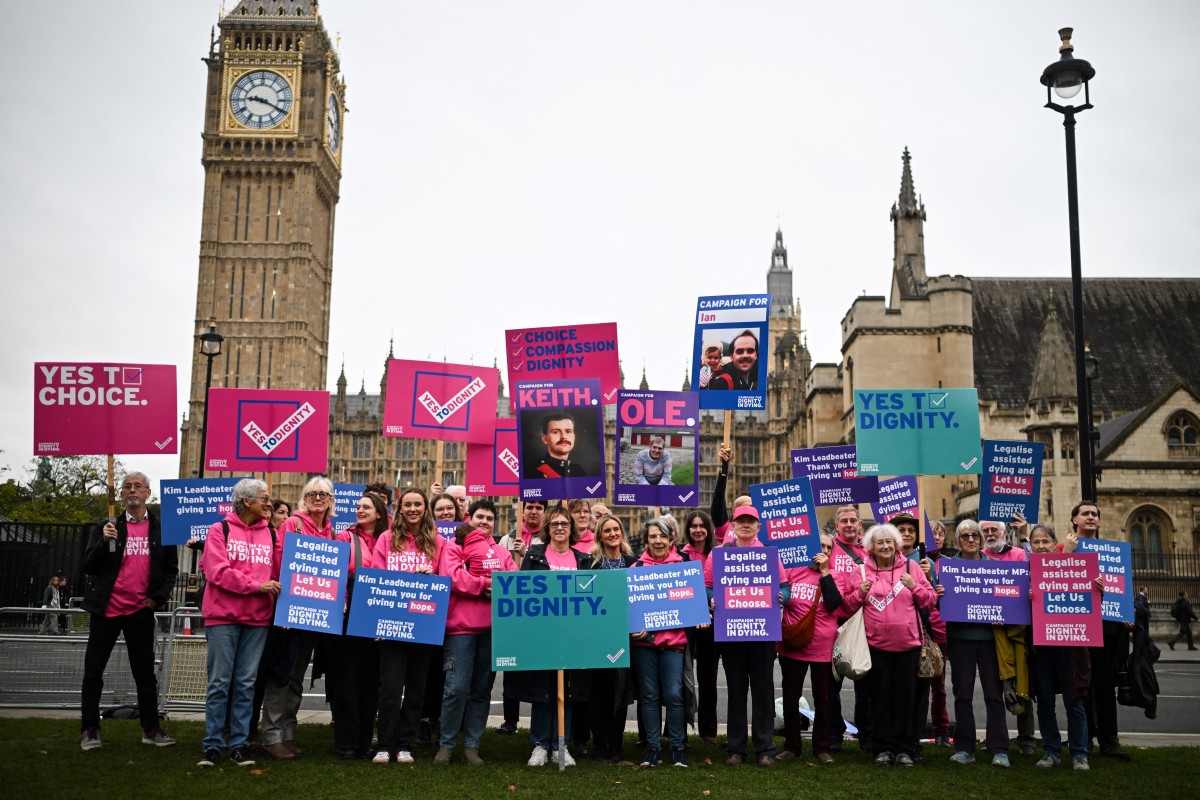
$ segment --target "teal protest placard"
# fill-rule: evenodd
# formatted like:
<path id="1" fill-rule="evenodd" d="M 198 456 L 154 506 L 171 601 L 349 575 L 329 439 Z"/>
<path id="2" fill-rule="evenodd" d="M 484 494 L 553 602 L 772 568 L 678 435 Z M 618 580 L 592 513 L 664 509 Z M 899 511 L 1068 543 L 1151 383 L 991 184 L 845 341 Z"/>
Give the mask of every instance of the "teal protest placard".
<path id="1" fill-rule="evenodd" d="M 529 571 L 492 573 L 492 647 L 493 669 L 501 671 L 576 669 L 629 666 L 628 588 L 625 570 L 583 570 L 579 571 Z"/>
<path id="2" fill-rule="evenodd" d="M 978 398 L 976 389 L 903 389 L 855 390 L 854 397 L 856 451 L 859 475 L 919 475 L 980 474 L 982 466 Z"/>

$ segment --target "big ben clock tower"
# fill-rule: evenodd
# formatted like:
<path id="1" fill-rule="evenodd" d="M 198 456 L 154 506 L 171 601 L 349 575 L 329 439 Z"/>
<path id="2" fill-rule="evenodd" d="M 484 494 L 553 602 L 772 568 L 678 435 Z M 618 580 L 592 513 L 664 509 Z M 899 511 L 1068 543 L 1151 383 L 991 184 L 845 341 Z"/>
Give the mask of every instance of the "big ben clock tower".
<path id="1" fill-rule="evenodd" d="M 197 336 L 215 325 L 224 339 L 222 354 L 213 364 L 212 387 L 324 389 L 326 385 L 335 208 L 338 201 L 344 133 L 345 90 L 336 53 L 320 19 L 317 0 L 241 0 L 223 17 L 205 62 L 208 69 L 202 160 L 205 173 L 195 326 Z M 189 407 L 182 429 L 180 476 L 198 476 L 207 360 L 195 341 Z M 294 503 L 305 475 L 273 475 L 269 477 L 273 494 Z"/>

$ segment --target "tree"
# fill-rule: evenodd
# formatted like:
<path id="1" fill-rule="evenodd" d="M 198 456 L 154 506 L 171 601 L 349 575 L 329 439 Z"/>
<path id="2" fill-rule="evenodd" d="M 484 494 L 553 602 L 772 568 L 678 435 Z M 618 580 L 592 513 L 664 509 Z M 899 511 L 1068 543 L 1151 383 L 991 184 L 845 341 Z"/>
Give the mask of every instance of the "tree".
<path id="1" fill-rule="evenodd" d="M 66 456 L 62 457 L 36 459 L 30 462 L 27 470 L 32 476 L 25 486 L 11 479 L 0 485 L 0 514 L 11 519 L 27 522 L 93 522 L 107 515 L 108 494 L 107 477 L 107 459 L 103 456 Z M 123 480 L 126 468 L 118 459 L 114 464 L 114 484 L 119 485 Z"/>

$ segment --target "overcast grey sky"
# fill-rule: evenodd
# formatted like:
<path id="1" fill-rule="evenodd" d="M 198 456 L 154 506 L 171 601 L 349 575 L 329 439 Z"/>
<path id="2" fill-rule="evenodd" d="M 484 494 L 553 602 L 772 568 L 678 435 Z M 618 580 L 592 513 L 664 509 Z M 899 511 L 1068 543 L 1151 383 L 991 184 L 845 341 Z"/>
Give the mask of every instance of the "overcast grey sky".
<path id="1" fill-rule="evenodd" d="M 397 356 L 500 363 L 504 328 L 617 320 L 627 380 L 636 385 L 644 363 L 653 388 L 679 388 L 689 358 L 696 295 L 763 291 L 778 214 L 814 361 L 839 361 L 839 323 L 855 295 L 888 293 L 892 250 L 888 211 L 898 192 L 903 147 L 911 148 L 916 188 L 925 198 L 927 271 L 972 276 L 1067 276 L 1069 272 L 1062 118 L 1046 109 L 1038 75 L 1057 55 L 1058 27 L 1074 26 L 1076 55 L 1093 62 L 1092 109 L 1078 118 L 1083 263 L 1085 276 L 1198 276 L 1200 165 L 1195 81 L 1200 77 L 1200 3 L 1049 0 L 817 3 L 672 1 L 498 2 L 325 0 L 320 7 L 330 35 L 339 35 L 349 108 L 334 261 L 329 386 L 333 388 L 343 356 L 350 385 L 377 392 L 389 335 L 395 333 Z M 34 361 L 120 361 L 178 364 L 180 413 L 187 402 L 203 176 L 199 159 L 209 32 L 219 9 L 214 0 L 74 0 L 55 4 L 5 3 L 0 52 L 8 79 L 0 84 L 0 171 L 4 280 L 0 461 L 21 477 L 31 456 Z M 177 475 L 176 458 L 131 456 L 124 460 L 161 478 Z"/>

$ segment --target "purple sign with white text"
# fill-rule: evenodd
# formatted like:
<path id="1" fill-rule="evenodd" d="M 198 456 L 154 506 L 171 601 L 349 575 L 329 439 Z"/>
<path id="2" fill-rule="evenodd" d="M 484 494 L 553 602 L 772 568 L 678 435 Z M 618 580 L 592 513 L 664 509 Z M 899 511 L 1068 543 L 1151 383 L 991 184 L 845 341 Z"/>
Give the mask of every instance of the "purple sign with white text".
<path id="1" fill-rule="evenodd" d="M 939 582 L 946 588 L 938 605 L 942 618 L 948 622 L 1020 625 L 1031 625 L 1029 564 L 1025 562 L 1012 562 L 982 559 L 962 559 L 942 558 L 937 562 Z"/>
<path id="2" fill-rule="evenodd" d="M 779 602 L 780 564 L 776 547 L 719 547 L 712 550 L 712 566 L 715 642 L 779 641 L 781 637 L 781 612 Z"/>
<path id="3" fill-rule="evenodd" d="M 521 466 L 520 497 L 521 501 L 604 497 L 606 493 L 600 382 L 594 379 L 558 380 L 517 383 L 514 389 L 517 413 L 519 460 Z"/>
<path id="4" fill-rule="evenodd" d="M 613 500 L 616 505 L 669 506 L 698 506 L 696 467 L 699 447 L 699 405 L 697 393 L 690 392 L 655 391 L 619 391 L 617 402 L 617 420 L 616 487 Z"/>
<path id="5" fill-rule="evenodd" d="M 791 450 L 793 478 L 807 477 L 811 484 L 814 502 L 819 506 L 830 506 L 879 501 L 879 478 L 872 476 L 858 477 L 856 449 L 854 445 L 835 447 Z"/>

